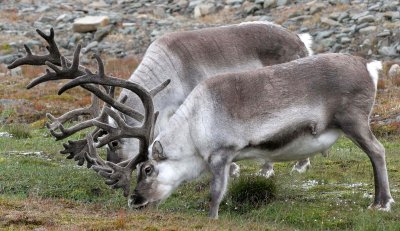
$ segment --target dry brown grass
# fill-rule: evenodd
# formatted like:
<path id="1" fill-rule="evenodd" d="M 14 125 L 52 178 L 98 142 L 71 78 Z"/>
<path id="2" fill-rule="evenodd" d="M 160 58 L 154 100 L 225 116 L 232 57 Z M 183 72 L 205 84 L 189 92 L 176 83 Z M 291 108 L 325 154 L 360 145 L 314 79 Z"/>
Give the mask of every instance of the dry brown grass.
<path id="1" fill-rule="evenodd" d="M 54 199 L 44 199 L 32 197 L 24 200 L 18 200 L 2 199 L 0 196 L 0 229 L 23 230 L 43 229 L 48 230 L 211 230 L 264 230 L 268 225 L 268 230 L 277 230 L 273 225 L 262 223 L 255 223 L 244 220 L 241 224 L 222 218 L 216 221 L 208 219 L 206 216 L 192 216 L 188 214 L 171 213 L 159 211 L 132 211 L 124 209 L 108 209 L 98 204 L 83 204 L 66 200 Z"/>
<path id="2" fill-rule="evenodd" d="M 15 22 L 21 19 L 21 17 L 18 13 L 18 9 L 14 8 L 15 9 L 5 9 L 0 11 L 0 13 L 2 20 L 5 20 L 2 22 Z"/>

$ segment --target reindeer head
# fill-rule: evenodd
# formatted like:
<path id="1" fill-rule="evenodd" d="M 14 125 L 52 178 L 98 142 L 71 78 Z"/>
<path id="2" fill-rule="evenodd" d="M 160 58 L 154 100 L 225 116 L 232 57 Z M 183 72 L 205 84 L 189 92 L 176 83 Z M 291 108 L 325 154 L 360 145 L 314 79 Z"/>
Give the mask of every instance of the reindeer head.
<path id="1" fill-rule="evenodd" d="M 133 193 L 129 198 L 128 205 L 133 208 L 140 208 L 149 204 L 157 204 L 168 197 L 177 186 L 178 185 L 176 181 L 174 176 L 176 172 L 168 162 L 167 158 L 159 141 L 155 141 L 150 147 L 151 159 L 145 162 L 141 163 L 137 166 L 137 184 L 135 189 Z"/>
<path id="2" fill-rule="evenodd" d="M 190 140 L 180 140 L 180 142 L 171 142 L 167 137 L 163 136 L 165 131 L 163 131 L 157 138 L 149 148 L 149 160 L 139 164 L 137 167 L 137 184 L 135 189 L 129 199 L 128 205 L 133 208 L 140 208 L 147 205 L 154 204 L 158 204 L 167 198 L 182 182 L 196 178 L 204 172 L 207 168 L 204 159 L 198 155 L 193 155 L 196 151 Z M 182 136 L 188 137 L 186 132 L 180 127 Z M 167 130 L 171 127 L 167 127 Z"/>

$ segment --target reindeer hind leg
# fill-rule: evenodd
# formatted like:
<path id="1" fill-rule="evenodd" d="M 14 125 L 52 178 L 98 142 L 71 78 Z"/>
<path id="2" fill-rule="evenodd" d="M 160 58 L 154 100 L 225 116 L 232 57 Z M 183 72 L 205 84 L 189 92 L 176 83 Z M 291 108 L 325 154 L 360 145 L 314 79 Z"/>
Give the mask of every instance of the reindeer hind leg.
<path id="1" fill-rule="evenodd" d="M 373 203 L 369 208 L 374 208 L 385 211 L 389 211 L 391 205 L 394 201 L 390 193 L 388 177 L 385 158 L 385 150 L 383 146 L 376 138 L 371 131 L 369 126 L 368 119 L 367 120 L 364 115 L 363 117 L 353 117 L 356 119 L 351 119 L 346 121 L 342 127 L 343 132 L 367 154 L 371 162 L 373 167 L 375 188 L 375 198 Z M 357 118 L 364 118 L 364 120 L 357 120 Z"/>

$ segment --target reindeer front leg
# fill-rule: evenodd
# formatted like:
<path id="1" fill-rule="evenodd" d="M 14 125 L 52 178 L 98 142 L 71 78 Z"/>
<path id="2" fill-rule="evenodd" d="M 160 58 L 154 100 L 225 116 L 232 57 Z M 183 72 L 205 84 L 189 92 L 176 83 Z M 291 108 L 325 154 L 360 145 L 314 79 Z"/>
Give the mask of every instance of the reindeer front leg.
<path id="1" fill-rule="evenodd" d="M 213 176 L 211 184 L 211 200 L 210 204 L 209 217 L 213 219 L 218 219 L 218 214 L 219 206 L 222 200 L 227 188 L 229 175 L 230 166 L 231 162 L 228 159 L 228 153 L 221 151 L 211 155 L 209 159 L 209 165 Z"/>

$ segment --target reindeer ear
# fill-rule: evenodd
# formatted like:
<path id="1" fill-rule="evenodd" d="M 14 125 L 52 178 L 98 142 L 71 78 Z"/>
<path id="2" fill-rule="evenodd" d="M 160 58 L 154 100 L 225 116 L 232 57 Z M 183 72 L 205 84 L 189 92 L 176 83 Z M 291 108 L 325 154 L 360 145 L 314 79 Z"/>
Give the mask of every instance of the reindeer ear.
<path id="1" fill-rule="evenodd" d="M 153 159 L 157 161 L 162 160 L 168 159 L 167 158 L 164 153 L 163 150 L 161 143 L 159 141 L 155 141 L 152 148 L 152 153 Z"/>

